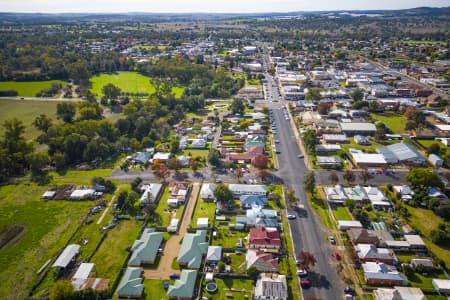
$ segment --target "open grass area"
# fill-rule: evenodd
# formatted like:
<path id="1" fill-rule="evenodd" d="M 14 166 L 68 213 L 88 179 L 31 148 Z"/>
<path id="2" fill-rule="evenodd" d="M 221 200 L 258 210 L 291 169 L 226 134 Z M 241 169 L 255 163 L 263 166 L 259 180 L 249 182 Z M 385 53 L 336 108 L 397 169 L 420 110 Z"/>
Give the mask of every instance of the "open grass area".
<path id="1" fill-rule="evenodd" d="M 20 82 L 12 81 L 0 82 L 0 90 L 16 90 L 21 97 L 35 97 L 37 93 L 44 89 L 49 88 L 54 83 L 61 83 L 64 87 L 68 83 L 60 80 L 50 80 L 48 81 L 40 81 Z"/>
<path id="2" fill-rule="evenodd" d="M 237 244 L 238 239 L 242 239 L 244 243 L 245 242 L 245 238 L 248 236 L 248 232 L 244 231 L 239 231 L 231 230 L 227 227 L 223 226 L 217 228 L 217 238 L 213 240 L 212 244 L 217 246 L 221 246 L 225 248 L 232 248 L 236 247 L 236 242 Z"/>
<path id="3" fill-rule="evenodd" d="M 71 184 L 90 185 L 93 177 L 107 177 L 111 175 L 112 171 L 111 169 L 94 169 L 96 170 L 84 171 L 70 170 L 62 174 L 54 172 L 49 173 L 53 178 L 51 183 L 56 184 Z"/>
<path id="4" fill-rule="evenodd" d="M 401 134 L 405 132 L 405 130 L 406 118 L 402 115 L 393 113 L 385 112 L 387 113 L 379 114 L 371 114 L 371 117 L 375 120 L 377 120 L 382 122 L 395 134 Z"/>
<path id="5" fill-rule="evenodd" d="M 331 219 L 325 204 L 325 201 L 322 196 L 323 190 L 321 189 L 316 189 L 316 193 L 313 197 L 310 192 L 307 196 L 312 208 L 319 216 L 322 222 L 327 228 L 331 229 L 335 229 L 336 225 Z"/>
<path id="6" fill-rule="evenodd" d="M 430 239 L 431 230 L 435 229 L 444 221 L 440 216 L 435 215 L 433 211 L 425 209 L 412 207 L 405 204 L 405 206 L 410 214 L 408 223 L 415 228 L 419 229 L 428 249 L 432 251 L 435 255 L 444 261 L 447 267 L 450 266 L 450 245 L 443 246 L 434 244 Z M 446 222 L 447 226 L 450 222 Z M 423 221 L 426 220 L 426 222 Z"/>
<path id="7" fill-rule="evenodd" d="M 212 293 L 207 292 L 205 288 L 204 295 L 209 298 L 216 299 L 252 299 L 251 294 L 254 288 L 254 284 L 252 280 L 237 279 L 229 278 L 216 278 L 213 280 L 217 283 L 218 288 L 216 292 Z M 232 296 L 227 298 L 227 295 Z"/>
<path id="8" fill-rule="evenodd" d="M 38 186 L 29 182 L 17 185 L 8 185 L 0 187 L 0 231 L 3 237 L 4 231 L 14 225 L 20 226 L 24 230 L 3 247 L 0 250 L 0 279 L 2 283 L 0 287 L 0 299 L 24 299 L 37 277 L 36 273 L 43 264 L 49 259 L 55 259 L 59 250 L 63 248 L 77 228 L 82 218 L 93 204 L 92 201 L 71 202 L 67 201 L 49 201 L 45 202 L 40 199 L 41 195 L 49 188 L 45 186 Z"/>
<path id="9" fill-rule="evenodd" d="M 184 156 L 199 157 L 204 158 L 206 159 L 209 153 L 209 150 L 190 149 L 186 149 L 182 151 Z"/>
<path id="10" fill-rule="evenodd" d="M 4 121 L 9 119 L 16 118 L 22 121 L 25 127 L 25 137 L 28 139 L 32 139 L 37 137 L 42 133 L 38 130 L 32 124 L 36 117 L 41 114 L 45 114 L 51 118 L 56 122 L 56 107 L 59 102 L 55 101 L 30 101 L 12 100 L 0 99 L 0 124 L 3 124 Z M 3 132 L 3 127 L 0 127 L 0 134 L 4 133 Z"/>
<path id="11" fill-rule="evenodd" d="M 155 86 L 150 82 L 151 78 L 147 77 L 136 72 L 118 72 L 113 74 L 102 74 L 98 76 L 95 76 L 90 79 L 92 84 L 91 91 L 98 97 L 102 97 L 103 95 L 102 89 L 106 84 L 111 83 L 115 85 L 120 88 L 122 92 L 133 93 L 142 93 L 151 94 L 155 92 Z M 183 87 L 178 86 L 173 88 L 172 90 L 176 97 L 180 97 L 184 91 Z"/>
<path id="12" fill-rule="evenodd" d="M 160 226 L 167 227 L 169 224 L 172 217 L 172 209 L 169 209 L 168 203 L 167 202 L 169 195 L 169 191 L 167 187 L 164 187 L 164 190 L 162 196 L 161 196 L 156 209 L 149 222 L 151 226 Z"/>
<path id="13" fill-rule="evenodd" d="M 191 221 L 191 226 L 195 227 L 197 222 L 198 217 L 199 218 L 208 218 L 209 220 L 209 224 L 211 225 L 214 219 L 216 206 L 214 202 L 206 202 L 201 199 L 200 200 L 200 195 L 199 198 L 196 203 L 196 205 Z"/>
<path id="14" fill-rule="evenodd" d="M 167 294 L 165 289 L 164 291 L 163 284 L 164 280 L 150 280 L 146 279 L 145 281 L 144 279 L 144 289 L 145 299 L 150 300 L 164 300 L 168 299 Z"/>
<path id="15" fill-rule="evenodd" d="M 349 143 L 341 144 L 342 149 L 346 151 L 350 148 L 361 150 L 367 153 L 376 153 L 376 149 L 393 143 L 393 142 L 388 141 L 384 141 L 383 143 L 374 142 L 376 141 L 372 138 L 370 138 L 371 145 L 360 145 L 355 142 L 353 138 L 349 138 Z"/>
<path id="16" fill-rule="evenodd" d="M 434 140 L 426 140 L 420 139 L 422 140 L 416 140 L 416 142 L 417 142 L 423 146 L 423 147 L 427 148 L 431 145 L 436 143 L 437 144 L 441 147 L 441 154 L 442 155 L 450 154 L 450 148 L 443 145 L 440 141 Z M 446 149 L 444 150 L 442 150 L 442 149 Z M 420 148 L 419 150 L 421 150 Z"/>
<path id="17" fill-rule="evenodd" d="M 96 269 L 96 275 L 99 277 L 111 279 L 113 281 L 115 280 L 129 253 L 127 248 L 132 246 L 134 241 L 138 236 L 143 222 L 137 221 L 133 220 L 123 220 L 118 223 L 117 226 L 107 231 L 107 237 L 103 242 L 91 260 L 92 263 L 95 263 Z"/>
<path id="18" fill-rule="evenodd" d="M 334 216 L 336 220 L 352 220 L 352 218 L 346 207 L 342 207 L 340 206 L 338 207 L 333 207 L 332 210 Z"/>
<path id="19" fill-rule="evenodd" d="M 411 276 L 408 277 L 409 282 L 412 287 L 416 287 L 424 289 L 434 289 L 433 285 L 432 284 L 432 279 L 435 278 L 443 279 L 447 279 L 443 272 L 439 271 L 440 272 L 433 272 L 425 276 L 419 273 L 415 273 Z"/>

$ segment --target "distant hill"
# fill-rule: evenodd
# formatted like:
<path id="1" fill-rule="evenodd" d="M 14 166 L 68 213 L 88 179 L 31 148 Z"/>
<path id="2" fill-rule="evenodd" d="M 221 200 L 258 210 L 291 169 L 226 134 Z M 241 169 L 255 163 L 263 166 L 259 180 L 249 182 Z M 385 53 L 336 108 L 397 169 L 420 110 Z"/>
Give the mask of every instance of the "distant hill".
<path id="1" fill-rule="evenodd" d="M 271 13 L 244 13 L 240 14 L 234 13 L 144 13 L 140 12 L 120 13 L 63 13 L 59 14 L 41 13 L 0 13 L 0 24 L 45 24 L 86 21 L 98 21 L 107 22 L 128 21 L 132 20 L 138 22 L 169 22 L 192 21 L 207 21 L 243 18 L 274 18 L 304 16 L 329 15 L 336 15 L 352 17 L 365 15 L 369 16 L 373 15 L 379 17 L 396 17 L 427 16 L 443 16 L 450 15 L 450 7 L 435 8 L 429 7 L 419 7 L 415 8 L 398 10 L 350 10 L 328 11 L 299 11 L 279 13 L 275 12 Z"/>

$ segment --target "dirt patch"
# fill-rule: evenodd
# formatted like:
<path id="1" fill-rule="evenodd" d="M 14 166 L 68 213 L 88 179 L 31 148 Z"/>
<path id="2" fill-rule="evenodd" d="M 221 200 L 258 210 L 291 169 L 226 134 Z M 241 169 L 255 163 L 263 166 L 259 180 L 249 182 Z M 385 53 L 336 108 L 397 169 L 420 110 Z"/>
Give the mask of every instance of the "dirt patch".
<path id="1" fill-rule="evenodd" d="M 24 234 L 26 227 L 22 225 L 13 224 L 15 225 L 4 227 L 0 232 L 0 250 L 5 247 L 10 247 L 17 243 L 20 239 L 20 237 Z"/>

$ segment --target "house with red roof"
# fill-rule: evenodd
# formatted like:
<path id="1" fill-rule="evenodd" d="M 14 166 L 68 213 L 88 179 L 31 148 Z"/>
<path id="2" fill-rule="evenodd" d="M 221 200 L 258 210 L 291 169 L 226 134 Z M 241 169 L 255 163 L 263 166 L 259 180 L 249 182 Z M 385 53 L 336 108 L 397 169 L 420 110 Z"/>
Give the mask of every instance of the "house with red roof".
<path id="1" fill-rule="evenodd" d="M 249 237 L 248 238 L 249 244 L 249 248 L 258 249 L 262 248 L 269 249 L 280 249 L 281 243 L 280 235 L 277 229 L 272 227 L 256 227 L 250 229 Z"/>

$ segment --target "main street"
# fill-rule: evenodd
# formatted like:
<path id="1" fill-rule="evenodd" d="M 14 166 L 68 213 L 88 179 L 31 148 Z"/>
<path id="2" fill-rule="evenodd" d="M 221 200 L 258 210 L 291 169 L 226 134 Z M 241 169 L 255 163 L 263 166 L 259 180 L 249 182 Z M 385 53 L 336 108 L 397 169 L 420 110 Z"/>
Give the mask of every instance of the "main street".
<path id="1" fill-rule="evenodd" d="M 336 273 L 336 262 L 332 256 L 333 251 L 331 246 L 326 239 L 326 234 L 320 221 L 310 208 L 303 185 L 303 179 L 305 175 L 309 171 L 305 164 L 303 159 L 297 157 L 300 153 L 299 148 L 289 121 L 286 121 L 281 109 L 274 109 L 274 118 L 278 128 L 278 132 L 275 136 L 280 141 L 279 145 L 280 153 L 278 154 L 279 168 L 278 175 L 283 179 L 285 188 L 294 190 L 296 195 L 305 208 L 307 214 L 297 215 L 297 219 L 289 221 L 292 234 L 295 251 L 297 253 L 302 250 L 308 251 L 314 254 L 317 260 L 316 266 L 312 268 L 309 277 L 312 281 L 312 288 L 303 290 L 304 299 L 315 297 L 321 299 L 342 299 L 344 284 Z M 289 209 L 289 214 L 296 214 L 295 210 Z"/>

